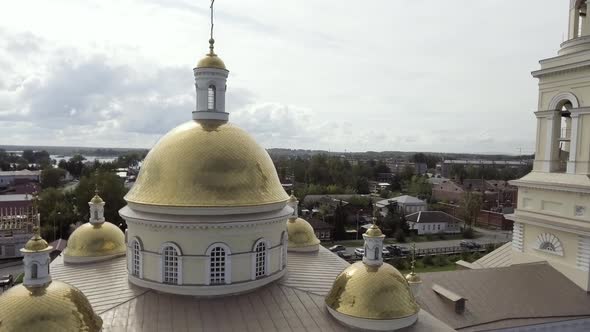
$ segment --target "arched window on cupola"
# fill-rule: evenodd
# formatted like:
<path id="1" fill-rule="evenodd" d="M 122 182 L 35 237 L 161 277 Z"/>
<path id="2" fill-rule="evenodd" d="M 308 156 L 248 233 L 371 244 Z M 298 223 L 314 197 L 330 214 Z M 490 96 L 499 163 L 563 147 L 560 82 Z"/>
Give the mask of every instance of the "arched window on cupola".
<path id="1" fill-rule="evenodd" d="M 253 249 L 253 272 L 252 279 L 257 279 L 265 277 L 268 273 L 268 257 L 269 243 L 264 239 L 259 239 L 255 244 Z"/>
<path id="2" fill-rule="evenodd" d="M 216 108 L 216 89 L 215 85 L 209 85 L 208 90 L 208 110 L 215 110 Z"/>
<path id="3" fill-rule="evenodd" d="M 215 243 L 209 247 L 206 253 L 209 259 L 208 274 L 207 276 L 209 285 L 214 285 L 231 284 L 231 252 L 229 247 L 222 243 Z"/>
<path id="4" fill-rule="evenodd" d="M 182 277 L 182 268 L 181 253 L 179 247 L 172 243 L 167 243 L 162 246 L 160 253 L 162 257 L 162 282 L 167 284 L 182 285 L 181 275 Z"/>
<path id="5" fill-rule="evenodd" d="M 38 265 L 35 263 L 34 262 L 31 266 L 31 279 L 37 279 L 38 277 Z"/>
<path id="6" fill-rule="evenodd" d="M 134 238 L 131 243 L 131 252 L 130 271 L 133 276 L 141 278 L 142 276 L 142 247 L 140 241 L 136 238 Z"/>

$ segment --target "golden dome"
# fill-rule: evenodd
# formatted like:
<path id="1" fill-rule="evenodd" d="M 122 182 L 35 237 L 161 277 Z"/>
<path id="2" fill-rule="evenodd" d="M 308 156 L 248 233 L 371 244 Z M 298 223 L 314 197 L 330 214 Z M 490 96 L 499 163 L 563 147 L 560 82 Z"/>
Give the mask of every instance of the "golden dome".
<path id="1" fill-rule="evenodd" d="M 210 52 L 203 58 L 199 61 L 196 67 L 197 68 L 213 68 L 227 70 L 224 63 L 214 52 L 214 45 L 215 41 L 212 37 L 210 40 L 209 38 L 209 46 Z"/>
<path id="2" fill-rule="evenodd" d="M 357 318 L 372 319 L 397 319 L 414 315 L 420 310 L 406 280 L 400 272 L 389 264 L 383 264 L 379 266 L 371 266 L 361 262 L 357 262 L 348 267 L 338 276 L 325 300 L 328 307 L 339 313 Z"/>
<path id="3" fill-rule="evenodd" d="M 414 284 L 418 283 L 422 283 L 422 281 L 418 274 L 414 273 L 416 272 L 411 272 L 407 274 L 406 274 L 405 278 L 407 282 L 411 284 L 414 283 Z"/>
<path id="4" fill-rule="evenodd" d="M 42 251 L 46 249 L 50 249 L 50 247 L 46 241 L 36 232 L 36 234 L 29 240 L 25 244 L 23 252 L 33 252 Z"/>
<path id="5" fill-rule="evenodd" d="M 251 206 L 286 202 L 288 197 L 279 180 L 274 164 L 265 149 L 258 145 L 254 139 L 245 131 L 231 124 L 217 121 L 202 121 L 188 121 L 175 128 L 159 140 L 146 157 L 134 185 L 125 197 L 127 202 L 150 205 L 190 207 L 208 207 Z"/>
<path id="6" fill-rule="evenodd" d="M 317 245 L 321 242 L 316 236 L 312 226 L 305 220 L 301 218 L 290 218 L 287 222 L 288 242 L 288 248 L 298 248 L 312 246 Z"/>
<path id="7" fill-rule="evenodd" d="M 221 58 L 220 58 L 215 54 L 208 54 L 200 60 L 197 64 L 196 68 L 213 68 L 227 70 L 224 63 Z"/>
<path id="8" fill-rule="evenodd" d="M 364 233 L 368 236 L 371 237 L 377 237 L 384 236 L 379 228 L 379 227 L 374 224 Z"/>
<path id="9" fill-rule="evenodd" d="M 66 257 L 98 257 L 105 256 L 122 255 L 126 253 L 125 237 L 123 232 L 116 226 L 108 222 L 94 224 L 86 223 L 77 228 L 70 236 L 64 251 L 64 256 Z"/>
<path id="10" fill-rule="evenodd" d="M 104 202 L 100 196 L 97 195 L 99 194 L 95 194 L 93 198 L 92 198 L 90 202 L 94 204 L 100 204 Z"/>
<path id="11" fill-rule="evenodd" d="M 20 285 L 12 287 L 0 296 L 0 331 L 44 331 L 48 332 L 87 331 L 100 331 L 102 324 L 102 319 L 96 315 L 84 294 L 76 288 L 60 281 L 52 281 L 46 287 L 30 288 Z"/>

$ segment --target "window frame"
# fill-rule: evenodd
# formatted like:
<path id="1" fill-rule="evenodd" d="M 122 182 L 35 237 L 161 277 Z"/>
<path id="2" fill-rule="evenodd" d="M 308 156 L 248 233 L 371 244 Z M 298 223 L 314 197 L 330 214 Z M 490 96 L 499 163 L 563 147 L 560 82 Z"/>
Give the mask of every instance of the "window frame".
<path id="1" fill-rule="evenodd" d="M 270 258 L 270 241 L 263 238 L 259 238 L 254 244 L 252 248 L 251 255 L 252 259 L 251 264 L 252 273 L 251 274 L 251 279 L 253 280 L 262 279 L 266 277 L 270 274 L 269 264 Z M 262 262 L 262 266 L 264 270 L 261 276 L 258 272 L 258 264 L 259 262 L 258 257 L 259 257 L 257 249 L 261 244 L 264 245 L 264 249 L 263 253 L 264 261 Z"/>
<path id="2" fill-rule="evenodd" d="M 172 242 L 166 242 L 161 245 L 159 252 L 160 256 L 160 279 L 161 283 L 169 285 L 182 285 L 182 252 L 179 246 Z M 176 253 L 176 283 L 166 282 L 166 259 L 165 250 L 168 248 L 173 248 Z"/>
<path id="3" fill-rule="evenodd" d="M 143 245 L 141 241 L 138 237 L 133 237 L 130 243 L 129 250 L 130 248 L 129 256 L 128 271 L 131 276 L 139 278 L 143 278 Z M 135 244 L 137 244 L 137 256 L 135 250 Z M 137 264 L 137 274 L 134 274 L 135 270 Z"/>
<path id="4" fill-rule="evenodd" d="M 218 286 L 227 285 L 231 284 L 231 276 L 232 272 L 231 267 L 231 251 L 230 247 L 226 244 L 221 242 L 217 242 L 210 245 L 206 251 L 207 258 L 205 271 L 206 273 L 205 277 L 206 285 L 213 285 Z M 211 263 L 212 252 L 217 248 L 222 248 L 224 251 L 224 283 L 212 283 L 211 276 Z"/>

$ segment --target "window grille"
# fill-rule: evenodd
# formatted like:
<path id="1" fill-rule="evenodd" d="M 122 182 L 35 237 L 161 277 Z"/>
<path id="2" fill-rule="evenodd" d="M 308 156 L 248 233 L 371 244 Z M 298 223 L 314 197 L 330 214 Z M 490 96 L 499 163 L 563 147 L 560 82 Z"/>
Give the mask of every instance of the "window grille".
<path id="1" fill-rule="evenodd" d="M 138 277 L 140 276 L 140 248 L 139 244 L 137 240 L 133 240 L 132 255 L 132 275 Z"/>
<path id="2" fill-rule="evenodd" d="M 264 277 L 266 273 L 266 244 L 263 242 L 261 242 L 257 244 L 256 248 L 255 273 L 256 278 Z"/>
<path id="3" fill-rule="evenodd" d="M 216 89 L 214 85 L 210 85 L 208 89 L 208 110 L 215 110 L 216 98 Z"/>
<path id="4" fill-rule="evenodd" d="M 221 284 L 225 284 L 226 262 L 226 256 L 225 249 L 221 247 L 215 247 L 210 253 L 210 285 Z"/>
<path id="5" fill-rule="evenodd" d="M 172 246 L 164 247 L 163 254 L 163 269 L 164 275 L 163 282 L 169 284 L 178 284 L 178 254 L 176 250 Z"/>

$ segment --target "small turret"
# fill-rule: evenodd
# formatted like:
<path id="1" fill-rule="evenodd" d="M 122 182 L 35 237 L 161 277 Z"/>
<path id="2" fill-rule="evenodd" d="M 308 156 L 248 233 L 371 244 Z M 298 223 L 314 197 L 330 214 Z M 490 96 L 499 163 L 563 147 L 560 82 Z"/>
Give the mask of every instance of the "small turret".
<path id="1" fill-rule="evenodd" d="M 23 255 L 24 272 L 23 285 L 27 287 L 43 287 L 52 281 L 49 269 L 49 265 L 51 261 L 50 254 L 53 248 L 40 236 L 39 217 L 38 214 L 36 224 L 33 228 L 34 235 L 25 245 L 23 249 L 20 250 Z"/>

